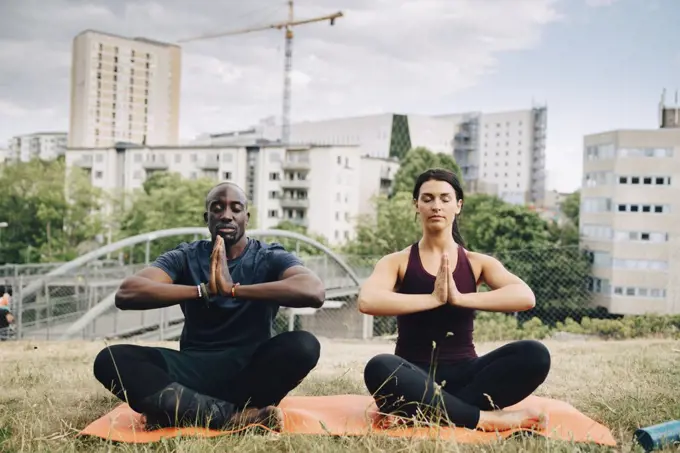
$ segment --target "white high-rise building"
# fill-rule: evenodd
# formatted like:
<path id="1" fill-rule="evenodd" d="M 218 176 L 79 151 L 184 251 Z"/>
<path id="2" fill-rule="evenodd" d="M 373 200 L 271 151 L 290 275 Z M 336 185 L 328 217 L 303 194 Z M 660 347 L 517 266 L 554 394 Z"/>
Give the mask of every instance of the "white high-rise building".
<path id="1" fill-rule="evenodd" d="M 516 204 L 530 203 L 542 205 L 545 192 L 545 145 L 547 122 L 547 109 L 542 107 L 532 109 L 492 113 L 465 114 L 462 118 L 458 115 L 453 118 L 459 122 L 454 145 L 454 156 L 461 169 L 467 184 L 474 191 L 496 194 L 505 201 Z"/>
<path id="2" fill-rule="evenodd" d="M 677 186 L 680 175 L 680 128 L 668 127 L 655 130 L 616 130 L 584 136 L 583 180 L 581 189 L 580 222 L 581 245 L 592 253 L 592 274 L 591 289 L 595 294 L 595 303 L 616 314 L 638 314 L 649 313 L 680 314 L 680 191 Z"/>
<path id="3" fill-rule="evenodd" d="M 356 219 L 362 214 L 372 214 L 373 208 L 369 201 L 376 195 L 387 193 L 399 165 L 394 160 L 365 157 L 361 157 L 354 146 L 335 146 L 327 145 L 283 147 L 275 145 L 245 147 L 230 145 L 144 146 L 119 143 L 116 147 L 96 148 L 69 148 L 66 153 L 66 166 L 77 166 L 87 170 L 94 186 L 110 191 L 128 191 L 141 188 L 144 181 L 152 172 L 165 171 L 177 173 L 186 178 L 208 177 L 216 182 L 231 181 L 244 188 L 251 203 L 256 207 L 258 228 L 273 228 L 284 220 L 306 227 L 308 232 L 324 236 L 330 243 L 339 244 L 353 237 Z"/>
<path id="4" fill-rule="evenodd" d="M 48 160 L 52 160 L 64 154 L 66 149 L 67 141 L 67 134 L 64 132 L 37 132 L 37 133 L 15 136 L 9 140 L 9 149 L 5 158 L 9 161 L 19 161 L 26 162 L 32 159 Z"/>
<path id="5" fill-rule="evenodd" d="M 69 148 L 94 147 L 105 147 L 121 141 L 152 145 L 176 145 L 179 141 L 179 117 L 181 66 L 181 48 L 176 45 L 158 42 L 143 38 L 128 38 L 111 34 L 88 30 L 76 36 L 73 42 L 72 59 L 69 143 Z"/>
<path id="6" fill-rule="evenodd" d="M 358 155 L 380 158 L 403 156 L 410 148 L 425 147 L 434 152 L 452 155 L 460 166 L 468 191 L 494 194 L 511 203 L 522 204 L 528 203 L 541 204 L 545 190 L 545 139 L 547 119 L 547 109 L 542 107 L 523 110 L 493 113 L 471 113 L 430 116 L 418 115 L 384 114 L 297 123 L 291 124 L 291 142 L 295 144 L 308 143 L 339 146 L 355 145 Z M 277 142 L 280 138 L 280 127 L 271 119 L 267 119 L 256 126 L 245 130 L 197 137 L 196 142 L 206 144 L 245 144 L 259 142 L 263 144 Z"/>

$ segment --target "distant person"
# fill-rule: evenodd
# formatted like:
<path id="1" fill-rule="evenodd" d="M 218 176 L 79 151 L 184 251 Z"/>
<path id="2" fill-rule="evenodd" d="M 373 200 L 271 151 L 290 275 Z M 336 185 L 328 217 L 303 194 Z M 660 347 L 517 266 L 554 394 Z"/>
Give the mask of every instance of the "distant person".
<path id="1" fill-rule="evenodd" d="M 464 197 L 460 182 L 451 171 L 432 169 L 421 174 L 414 185 L 413 196 L 417 216 L 422 224 L 422 238 L 405 249 L 388 255 L 379 260 L 370 276 L 362 286 L 359 297 L 359 310 L 373 316 L 397 316 L 398 334 L 395 353 L 375 355 L 365 366 L 364 379 L 381 412 L 409 418 L 421 413 L 464 428 L 488 430 L 504 430 L 515 427 L 542 427 L 545 422 L 543 415 L 533 410 L 499 411 L 525 399 L 545 381 L 550 368 L 550 354 L 546 347 L 537 341 L 518 341 L 507 344 L 485 355 L 477 356 L 473 341 L 473 323 L 475 310 L 498 312 L 515 312 L 531 309 L 535 303 L 534 294 L 524 281 L 509 271 L 494 257 L 466 250 L 458 228 L 457 216 L 461 213 Z M 477 293 L 477 285 L 485 282 L 492 291 Z"/>
<path id="2" fill-rule="evenodd" d="M 178 351 L 168 348 L 133 345 L 116 345 L 103 349 L 94 360 L 94 375 L 103 385 L 137 412 L 144 414 L 148 428 L 178 425 L 201 425 L 216 429 L 227 429 L 240 424 L 261 423 L 275 429 L 281 426 L 281 411 L 275 406 L 315 368 L 320 354 L 320 342 L 306 331 L 291 331 L 272 336 L 273 322 L 280 306 L 321 308 L 325 297 L 324 283 L 278 243 L 268 244 L 244 235 L 250 215 L 245 192 L 235 184 L 223 183 L 212 188 L 206 196 L 204 218 L 212 239 L 184 243 L 160 256 L 152 265 L 123 281 L 116 295 L 116 307 L 125 310 L 146 310 L 179 304 L 185 317 Z"/>
<path id="3" fill-rule="evenodd" d="M 11 331 L 11 327 L 14 322 L 14 317 L 9 308 L 11 297 L 9 293 L 5 292 L 1 298 L 0 296 L 0 341 L 5 341 L 10 338 Z"/>

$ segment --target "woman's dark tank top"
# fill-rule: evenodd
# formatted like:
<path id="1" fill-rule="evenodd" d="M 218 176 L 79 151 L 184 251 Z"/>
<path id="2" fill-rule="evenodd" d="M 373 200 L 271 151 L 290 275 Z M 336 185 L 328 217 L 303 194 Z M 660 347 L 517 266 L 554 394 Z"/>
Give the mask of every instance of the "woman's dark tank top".
<path id="1" fill-rule="evenodd" d="M 477 357 L 473 341 L 474 310 L 456 307 L 447 304 L 431 310 L 397 316 L 398 333 L 395 354 L 411 362 L 429 363 L 435 360 L 439 363 L 456 361 Z M 436 277 L 425 270 L 422 263 L 417 242 L 412 245 L 406 270 L 398 292 L 405 294 L 419 294 L 428 295 L 433 292 Z M 470 262 L 463 247 L 459 246 L 457 263 L 453 273 L 453 278 L 460 293 L 469 293 L 476 292 L 477 286 Z"/>

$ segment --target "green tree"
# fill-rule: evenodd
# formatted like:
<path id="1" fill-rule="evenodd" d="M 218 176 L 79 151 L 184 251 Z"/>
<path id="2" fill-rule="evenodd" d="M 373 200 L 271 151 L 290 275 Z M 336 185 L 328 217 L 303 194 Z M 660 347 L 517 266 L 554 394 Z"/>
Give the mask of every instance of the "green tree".
<path id="1" fill-rule="evenodd" d="M 578 319 L 589 312 L 586 308 L 591 299 L 587 286 L 591 269 L 587 256 L 578 248 L 578 244 L 565 244 L 565 239 L 555 233 L 555 226 L 543 219 L 535 212 L 523 206 L 508 204 L 488 196 L 484 201 L 472 203 L 472 210 L 465 211 L 465 216 L 461 223 L 462 233 L 469 249 L 495 256 L 510 270 L 525 280 L 532 289 L 536 297 L 536 307 L 532 310 L 519 314 L 520 319 L 528 319 L 535 316 L 548 323 L 562 321 L 570 316 Z"/>
<path id="2" fill-rule="evenodd" d="M 128 237 L 157 230 L 182 227 L 204 227 L 205 197 L 216 182 L 210 178 L 186 179 L 177 174 L 164 172 L 151 175 L 145 182 L 142 188 L 134 193 L 121 209 L 123 213 L 120 225 L 119 238 Z M 151 260 L 166 251 L 175 248 L 181 241 L 194 241 L 194 236 L 162 238 L 151 243 Z M 126 261 L 142 262 L 145 258 L 145 243 L 135 247 L 132 254 L 126 253 L 124 257 Z"/>
<path id="3" fill-rule="evenodd" d="M 462 183 L 461 171 L 452 156 L 442 153 L 434 153 L 423 147 L 419 147 L 411 149 L 407 152 L 406 156 L 402 159 L 400 167 L 394 177 L 393 188 L 393 193 L 403 192 L 412 193 L 415 182 L 419 174 L 431 168 L 443 168 L 454 172 L 458 177 Z"/>
<path id="4" fill-rule="evenodd" d="M 483 252 L 491 252 L 501 250 L 520 250 L 529 247 L 542 247 L 549 244 L 548 224 L 536 213 L 523 206 L 506 203 L 500 203 L 495 199 L 491 198 L 479 203 L 474 203 L 472 207 L 464 205 L 465 215 L 461 219 L 460 228 L 468 249 Z"/>
<path id="5" fill-rule="evenodd" d="M 79 248 L 85 244 L 94 242 L 102 232 L 105 219 L 101 211 L 104 198 L 102 192 L 91 185 L 89 181 L 89 175 L 82 169 L 75 167 L 67 171 L 63 158 L 52 161 L 34 160 L 9 164 L 0 168 L 0 221 L 8 222 L 8 227 L 0 230 L 0 263 L 49 262 L 70 260 L 80 255 Z"/>
<path id="6" fill-rule="evenodd" d="M 580 198 L 580 191 L 576 191 L 566 196 L 561 205 L 561 210 L 564 215 L 571 221 L 573 225 L 577 228 L 579 227 Z"/>
<path id="7" fill-rule="evenodd" d="M 379 258 L 379 257 L 405 248 L 420 238 L 421 232 L 421 224 L 416 218 L 411 193 L 399 192 L 391 198 L 379 197 L 375 199 L 375 217 L 365 216 L 358 219 L 355 239 L 346 244 L 343 251 L 350 255 Z"/>

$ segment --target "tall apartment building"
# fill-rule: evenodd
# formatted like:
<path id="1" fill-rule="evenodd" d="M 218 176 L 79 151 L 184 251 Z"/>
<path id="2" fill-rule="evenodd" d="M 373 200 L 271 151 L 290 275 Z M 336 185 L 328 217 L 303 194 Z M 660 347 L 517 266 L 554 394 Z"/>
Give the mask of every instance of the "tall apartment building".
<path id="1" fill-rule="evenodd" d="M 431 116 L 419 115 L 384 114 L 295 123 L 291 125 L 291 143 L 313 143 L 329 145 L 356 145 L 358 154 L 378 158 L 385 158 L 401 155 L 408 149 L 423 146 L 434 152 L 452 154 L 461 167 L 468 191 L 497 195 L 508 202 L 521 204 L 530 203 L 541 204 L 545 190 L 545 139 L 547 123 L 547 110 L 544 106 L 527 110 L 493 113 L 472 113 Z M 249 129 L 199 137 L 196 143 L 213 144 L 243 144 L 255 142 L 265 143 L 276 142 L 280 137 L 280 127 L 271 119 L 267 119 Z"/>
<path id="2" fill-rule="evenodd" d="M 214 146 L 193 145 L 181 146 L 143 146 L 132 144 L 119 144 L 112 148 L 69 148 L 66 153 L 66 166 L 77 166 L 87 170 L 94 186 L 107 190 L 128 191 L 141 188 L 144 181 L 152 172 L 163 171 L 175 172 L 186 178 L 206 177 L 216 181 L 232 181 L 244 188 L 249 199 L 257 209 L 257 223 L 259 228 L 272 228 L 285 220 L 307 227 L 307 231 L 322 235 L 331 243 L 341 243 L 353 237 L 355 221 L 360 214 L 372 212 L 372 207 L 364 201 L 380 193 L 385 193 L 398 167 L 397 162 L 359 156 L 354 146 L 301 146 L 285 148 L 277 145 L 244 147 L 228 145 Z"/>
<path id="3" fill-rule="evenodd" d="M 595 302 L 615 314 L 668 313 L 680 313 L 680 190 L 678 184 L 680 180 L 680 129 L 663 128 L 656 130 L 619 130 L 589 135 L 584 138 L 583 182 L 581 191 L 580 228 L 583 246 L 591 251 L 593 263 L 592 290 L 596 293 Z"/>
<path id="4" fill-rule="evenodd" d="M 60 156 L 64 155 L 67 143 L 67 134 L 64 132 L 39 132 L 35 133 L 17 136 L 10 139 L 8 144 L 9 148 L 6 157 L 7 160 L 13 162 L 19 161 L 26 162 L 32 159 L 48 160 L 52 160 Z"/>
<path id="5" fill-rule="evenodd" d="M 71 84 L 69 140 L 68 147 L 72 148 L 113 146 L 117 142 L 122 141 L 152 145 L 176 145 L 179 141 L 179 114 L 181 71 L 181 50 L 179 46 L 140 38 L 128 38 L 111 34 L 88 30 L 76 36 L 73 42 Z"/>
<path id="6" fill-rule="evenodd" d="M 454 142 L 454 158 L 460 166 L 467 185 L 474 191 L 495 194 L 506 201 L 515 204 L 524 204 L 529 203 L 542 205 L 545 192 L 545 144 L 547 124 L 547 107 L 538 107 L 526 110 L 491 113 L 471 113 L 455 117 L 458 127 Z"/>

